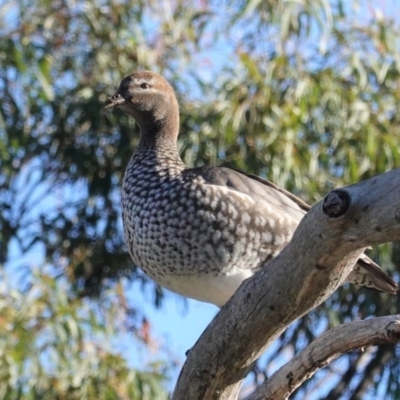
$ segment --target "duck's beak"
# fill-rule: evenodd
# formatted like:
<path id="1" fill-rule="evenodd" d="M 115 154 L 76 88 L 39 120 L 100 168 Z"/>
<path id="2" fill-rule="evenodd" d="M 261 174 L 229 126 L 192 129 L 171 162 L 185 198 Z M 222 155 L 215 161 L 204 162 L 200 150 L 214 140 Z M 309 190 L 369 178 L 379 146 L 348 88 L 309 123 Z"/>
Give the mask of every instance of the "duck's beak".
<path id="1" fill-rule="evenodd" d="M 113 108 L 123 104 L 126 102 L 122 95 L 118 93 L 117 93 L 111 97 L 109 97 L 104 108 L 106 109 L 109 108 Z"/>

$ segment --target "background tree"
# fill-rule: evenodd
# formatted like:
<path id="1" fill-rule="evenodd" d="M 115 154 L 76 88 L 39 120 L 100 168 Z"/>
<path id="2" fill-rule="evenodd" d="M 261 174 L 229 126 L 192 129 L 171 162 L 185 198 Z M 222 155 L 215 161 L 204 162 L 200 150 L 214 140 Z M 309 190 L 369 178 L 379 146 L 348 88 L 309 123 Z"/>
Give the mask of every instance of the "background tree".
<path id="1" fill-rule="evenodd" d="M 130 396 L 133 390 L 153 391 L 149 398 L 160 392 L 160 377 L 171 364 L 150 366 L 146 374 L 132 370 L 121 355 L 102 349 L 105 353 L 95 352 L 93 364 L 82 364 L 94 336 L 102 344 L 119 336 L 122 329 L 144 344 L 141 310 L 125 301 L 126 279 L 147 281 L 130 260 L 123 243 L 120 218 L 119 189 L 125 166 L 137 142 L 136 127 L 121 113 L 105 113 L 102 108 L 107 97 L 127 73 L 140 68 L 154 69 L 172 82 L 180 96 L 182 127 L 179 145 L 184 160 L 190 165 L 223 164 L 264 176 L 313 203 L 334 187 L 348 184 L 399 166 L 399 86 L 400 82 L 399 21 L 395 19 L 396 2 L 286 1 L 187 2 L 180 0 L 71 2 L 38 0 L 0 3 L 0 262 L 4 264 L 2 294 L 3 352 L 0 377 L 5 398 L 17 398 L 23 392 L 28 397 L 54 387 L 54 396 L 69 398 L 71 389 L 79 399 L 88 383 L 87 397 L 99 398 L 95 391 L 104 384 L 111 389 L 107 398 Z M 293 398 L 310 398 L 323 388 L 329 398 L 360 398 L 368 393 L 394 399 L 400 396 L 398 349 L 390 345 L 341 358 L 304 385 Z M 398 313 L 398 298 L 345 286 L 319 308 L 294 324 L 259 363 L 254 383 L 259 383 L 271 372 L 277 359 L 286 359 L 326 329 L 355 318 Z M 395 246 L 384 246 L 373 253 L 375 259 L 398 280 Z M 78 364 L 83 368 L 75 382 L 65 371 L 75 371 Z M 163 299 L 162 290 L 154 286 L 156 306 Z M 29 375 L 25 365 L 38 366 L 39 375 Z M 124 379 L 131 373 L 140 380 Z M 123 384 L 125 392 L 116 390 Z"/>

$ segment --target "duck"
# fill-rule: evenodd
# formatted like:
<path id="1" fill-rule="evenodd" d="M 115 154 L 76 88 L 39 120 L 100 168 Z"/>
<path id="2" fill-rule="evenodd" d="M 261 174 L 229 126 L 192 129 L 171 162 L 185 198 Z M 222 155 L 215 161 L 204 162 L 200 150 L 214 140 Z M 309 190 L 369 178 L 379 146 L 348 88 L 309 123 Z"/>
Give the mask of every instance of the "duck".
<path id="1" fill-rule="evenodd" d="M 180 125 L 179 118 L 179 105 L 173 88 L 164 77 L 151 71 L 137 71 L 123 78 L 116 93 L 108 99 L 105 108 L 110 109 L 120 109 L 134 119 L 140 128 L 140 141 L 127 166 L 122 185 L 122 216 L 125 241 L 134 263 L 159 285 L 181 295 L 221 307 L 226 303 L 244 281 L 263 268 L 268 268 L 268 261 L 276 257 L 290 241 L 297 226 L 310 208 L 304 201 L 269 181 L 257 176 L 225 167 L 209 166 L 190 168 L 181 160 L 177 145 Z M 393 294 L 397 292 L 397 283 L 384 272 L 380 266 L 363 254 L 354 266 L 346 280 L 355 285 Z"/>

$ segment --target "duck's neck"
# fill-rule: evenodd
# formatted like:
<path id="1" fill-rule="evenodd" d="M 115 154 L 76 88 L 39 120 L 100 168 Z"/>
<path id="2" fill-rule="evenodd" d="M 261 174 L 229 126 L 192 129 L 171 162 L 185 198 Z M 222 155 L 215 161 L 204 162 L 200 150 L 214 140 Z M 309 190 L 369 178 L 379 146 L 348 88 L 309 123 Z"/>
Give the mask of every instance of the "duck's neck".
<path id="1" fill-rule="evenodd" d="M 177 112 L 168 115 L 168 117 L 157 119 L 148 120 L 140 125 L 140 141 L 136 153 L 146 152 L 147 154 L 150 153 L 158 160 L 175 164 L 183 164 L 178 152 L 177 145 L 177 140 L 179 129 L 179 115 Z"/>
<path id="2" fill-rule="evenodd" d="M 139 147 L 145 147 L 172 146 L 176 148 L 177 139 L 179 131 L 179 113 L 177 109 L 174 108 L 160 115 L 155 114 L 153 115 L 142 115 L 140 119 L 136 118 L 137 121 L 140 127 L 140 138 Z"/>

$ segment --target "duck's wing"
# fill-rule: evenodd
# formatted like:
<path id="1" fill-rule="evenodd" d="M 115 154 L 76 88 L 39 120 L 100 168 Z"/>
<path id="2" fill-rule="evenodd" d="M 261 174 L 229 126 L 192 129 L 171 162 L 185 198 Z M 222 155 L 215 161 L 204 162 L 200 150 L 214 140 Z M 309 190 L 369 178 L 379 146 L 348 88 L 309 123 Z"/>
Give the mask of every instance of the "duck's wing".
<path id="1" fill-rule="evenodd" d="M 222 167 L 202 167 L 197 173 L 201 170 L 201 174 L 207 183 L 226 187 L 246 195 L 258 201 L 265 201 L 274 209 L 277 216 L 283 213 L 291 217 L 299 222 L 306 212 L 312 207 L 293 194 L 267 180 L 251 174 L 247 174 L 240 171 Z M 371 259 L 364 254 L 360 258 L 349 275 L 347 281 L 361 287 L 364 287 L 382 292 L 396 294 L 398 289 L 396 282 L 384 272 L 382 268 Z"/>

